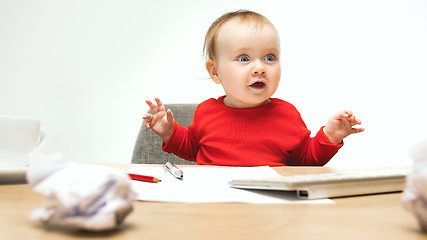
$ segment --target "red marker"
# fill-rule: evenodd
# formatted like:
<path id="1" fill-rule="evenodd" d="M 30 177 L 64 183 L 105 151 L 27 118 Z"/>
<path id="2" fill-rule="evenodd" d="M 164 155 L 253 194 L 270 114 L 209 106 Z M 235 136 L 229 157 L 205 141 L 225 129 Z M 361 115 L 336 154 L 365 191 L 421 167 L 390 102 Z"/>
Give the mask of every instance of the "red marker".
<path id="1" fill-rule="evenodd" d="M 134 180 L 147 182 L 156 183 L 160 182 L 161 180 L 155 177 L 150 176 L 140 175 L 136 174 L 128 173 L 128 175 L 130 178 L 130 179 Z"/>

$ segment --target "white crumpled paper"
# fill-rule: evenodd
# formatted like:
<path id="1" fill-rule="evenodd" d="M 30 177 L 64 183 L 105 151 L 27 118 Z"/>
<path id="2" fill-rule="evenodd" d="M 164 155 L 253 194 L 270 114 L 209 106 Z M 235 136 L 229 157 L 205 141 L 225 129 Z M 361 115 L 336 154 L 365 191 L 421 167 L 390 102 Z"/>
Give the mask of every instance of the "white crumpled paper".
<path id="1" fill-rule="evenodd" d="M 48 206 L 37 209 L 32 212 L 30 216 L 30 220 L 52 226 L 57 226 L 94 231 L 101 231 L 113 229 L 121 223 L 124 219 L 132 210 L 132 202 L 136 196 L 135 192 L 132 190 L 129 177 L 124 173 L 108 167 L 97 165 L 71 163 L 66 161 L 59 153 L 52 155 L 34 155 L 30 166 L 27 172 L 27 181 L 35 191 L 41 193 L 46 196 Z"/>
<path id="2" fill-rule="evenodd" d="M 402 202 L 405 209 L 414 214 L 418 221 L 423 231 L 427 233 L 427 140 L 418 144 L 411 148 L 409 153 L 411 157 L 414 161 L 413 170 L 407 177 L 406 181 L 406 185 L 402 197 Z"/>

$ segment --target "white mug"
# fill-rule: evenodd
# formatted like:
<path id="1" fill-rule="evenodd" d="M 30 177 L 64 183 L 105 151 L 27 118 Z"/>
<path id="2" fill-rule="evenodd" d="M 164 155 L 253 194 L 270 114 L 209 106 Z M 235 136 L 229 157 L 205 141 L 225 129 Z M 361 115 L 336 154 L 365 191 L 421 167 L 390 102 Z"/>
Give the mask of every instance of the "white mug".
<path id="1" fill-rule="evenodd" d="M 11 168 L 22 168 L 28 166 L 30 159 L 30 154 L 44 145 L 45 141 L 45 135 L 44 130 L 40 128 L 40 122 L 39 120 L 26 117 L 5 115 L 0 115 L 0 169 Z"/>

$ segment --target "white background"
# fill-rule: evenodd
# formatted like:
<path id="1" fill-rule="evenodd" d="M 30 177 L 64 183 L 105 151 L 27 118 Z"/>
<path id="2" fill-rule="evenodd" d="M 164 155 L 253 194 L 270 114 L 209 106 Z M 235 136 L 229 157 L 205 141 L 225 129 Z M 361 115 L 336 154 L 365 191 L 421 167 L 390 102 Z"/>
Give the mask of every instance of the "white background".
<path id="1" fill-rule="evenodd" d="M 427 72 L 427 0 L 402 0 L 390 1 L 373 0 L 351 1 L 344 0 L 282 1 L 265 0 L 223 1 L 168 1 L 128 0 L 114 1 L 0 0 L 0 114 L 23 115 L 40 119 L 47 134 L 47 141 L 43 152 L 62 152 L 69 161 L 129 163 L 143 115 L 147 110 L 145 100 L 158 96 L 166 103 L 199 103 L 208 98 L 223 95 L 222 88 L 211 81 L 205 71 L 202 50 L 204 35 L 212 22 L 225 12 L 240 9 L 248 9 L 263 13 L 276 27 L 282 40 L 282 79 L 278 90 L 274 96 L 291 102 L 299 109 L 309 129 L 315 134 L 332 114 L 343 108 L 350 108 L 362 119 L 365 133 L 348 137 L 344 146 L 328 165 L 333 166 L 391 166 L 412 164 L 407 152 L 410 147 L 427 136 L 426 80 Z"/>

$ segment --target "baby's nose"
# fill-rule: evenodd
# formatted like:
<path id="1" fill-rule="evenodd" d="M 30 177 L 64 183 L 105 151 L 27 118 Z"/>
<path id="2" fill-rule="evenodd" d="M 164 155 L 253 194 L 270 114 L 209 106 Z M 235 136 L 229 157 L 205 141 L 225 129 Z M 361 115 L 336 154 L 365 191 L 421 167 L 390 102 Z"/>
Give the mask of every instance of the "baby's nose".
<path id="1" fill-rule="evenodd" d="M 256 62 L 254 68 L 252 70 L 252 74 L 255 75 L 265 75 L 266 73 L 264 66 L 261 62 Z"/>

